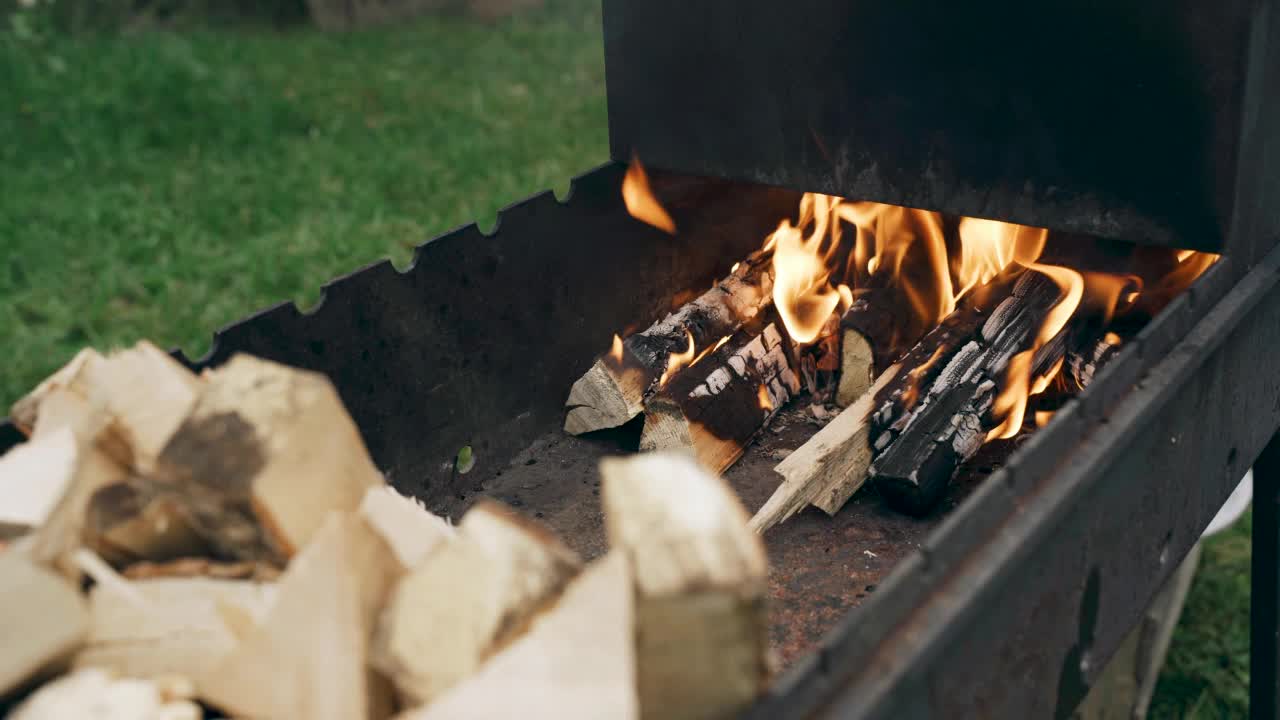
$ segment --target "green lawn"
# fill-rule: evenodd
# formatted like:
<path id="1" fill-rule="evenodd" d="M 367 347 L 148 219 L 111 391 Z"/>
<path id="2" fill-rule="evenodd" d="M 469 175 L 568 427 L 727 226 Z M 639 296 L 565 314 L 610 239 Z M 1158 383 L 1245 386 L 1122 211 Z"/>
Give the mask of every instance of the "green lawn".
<path id="1" fill-rule="evenodd" d="M 148 337 L 164 347 L 180 345 L 193 357 L 206 351 L 212 329 L 284 298 L 312 304 L 328 278 L 387 256 L 403 267 L 416 243 L 475 218 L 488 227 L 497 208 L 547 187 L 566 188 L 568 178 L 608 156 L 599 2 L 557 0 L 544 12 L 489 28 L 458 20 L 434 20 L 386 31 L 331 36 L 307 30 L 205 31 L 130 36 L 20 38 L 0 31 L 0 197 L 0 345 L 10 350 L 0 382 L 0 402 L 4 407 L 84 345 L 106 348 Z M 1246 524 L 1208 546 L 1163 678 L 1152 717 L 1243 717 L 1247 693 L 1248 533 Z"/>

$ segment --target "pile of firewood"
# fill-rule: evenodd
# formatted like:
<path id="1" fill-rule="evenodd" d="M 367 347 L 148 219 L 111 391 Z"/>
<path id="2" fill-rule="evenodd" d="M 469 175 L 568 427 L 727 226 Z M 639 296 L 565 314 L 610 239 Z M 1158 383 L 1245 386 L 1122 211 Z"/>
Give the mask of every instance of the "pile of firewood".
<path id="1" fill-rule="evenodd" d="M 88 349 L 12 407 L 12 417 L 29 439 L 0 458 L 0 520 L 7 539 L 0 553 L 0 699 L 18 720 L 74 717 L 131 720 L 182 720 L 202 717 L 425 720 L 437 718 L 718 718 L 740 710 L 762 690 L 768 678 L 765 553 L 742 505 L 722 481 L 682 454 L 650 453 L 601 461 L 602 499 L 610 550 L 587 562 L 539 524 L 492 500 L 478 501 L 453 525 L 387 486 L 326 377 L 243 355 L 197 377 L 150 343 L 104 355 Z"/>

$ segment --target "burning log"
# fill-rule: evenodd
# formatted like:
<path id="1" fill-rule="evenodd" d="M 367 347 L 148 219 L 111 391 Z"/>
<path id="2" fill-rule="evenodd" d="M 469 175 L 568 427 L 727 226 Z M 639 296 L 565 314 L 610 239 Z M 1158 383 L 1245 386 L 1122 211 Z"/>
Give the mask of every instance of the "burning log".
<path id="1" fill-rule="evenodd" d="M 750 527 L 761 533 L 811 503 L 832 515 L 871 477 L 877 478 L 879 486 L 898 506 L 918 510 L 935 501 L 959 463 L 974 453 L 1000 419 L 989 412 L 998 387 L 1004 385 L 1007 366 L 1014 355 L 1028 347 L 1062 294 L 1057 284 L 1041 273 L 1028 271 L 1016 276 L 1002 276 L 965 302 L 879 377 L 875 385 L 826 427 L 774 468 L 785 480 L 752 519 Z M 1053 368 L 1075 335 L 1062 333 L 1062 342 L 1047 342 L 1038 353 L 1039 365 Z"/>
<path id="2" fill-rule="evenodd" d="M 691 450 L 703 466 L 718 474 L 738 459 L 754 436 L 780 408 L 801 390 L 800 380 L 793 368 L 776 314 L 771 312 L 762 317 L 768 322 L 762 330 L 744 328 L 695 366 L 679 374 L 664 388 L 646 402 L 644 427 L 640 442 L 640 450 Z"/>
<path id="3" fill-rule="evenodd" d="M 617 342 L 611 352 L 596 360 L 591 369 L 573 385 L 566 403 L 568 410 L 564 429 L 574 435 L 622 425 L 643 411 L 645 398 L 655 384 L 661 385 L 676 371 L 694 360 L 695 348 L 709 348 L 725 337 L 730 336 L 772 302 L 772 269 L 768 256 L 758 253 L 742 263 L 725 279 L 710 290 L 644 331 Z"/>
<path id="4" fill-rule="evenodd" d="M 428 704 L 441 694 L 476 671 L 483 661 L 526 631 L 531 619 L 552 603 L 580 569 L 580 559 L 550 533 L 492 500 L 476 503 L 459 524 L 458 538 L 441 545 L 397 585 L 377 627 L 372 663 L 392 679 L 401 697 L 410 705 Z"/>
<path id="5" fill-rule="evenodd" d="M 767 677 L 768 626 L 765 609 L 767 561 L 762 541 L 746 527 L 747 516 L 735 494 L 724 482 L 681 454 L 645 453 L 625 459 L 607 458 L 601 461 L 602 499 L 611 547 L 624 553 L 631 564 L 634 584 L 636 676 L 642 718 L 698 718 L 731 716 L 757 696 Z"/>
<path id="6" fill-rule="evenodd" d="M 904 298 L 887 285 L 887 280 L 884 272 L 873 275 L 867 286 L 858 290 L 850 306 L 840 320 L 841 346 L 840 374 L 836 402 L 840 407 L 847 407 L 857 401 L 869 389 L 881 372 L 889 367 L 920 338 L 925 330 L 914 327 L 922 324 L 909 317 Z"/>

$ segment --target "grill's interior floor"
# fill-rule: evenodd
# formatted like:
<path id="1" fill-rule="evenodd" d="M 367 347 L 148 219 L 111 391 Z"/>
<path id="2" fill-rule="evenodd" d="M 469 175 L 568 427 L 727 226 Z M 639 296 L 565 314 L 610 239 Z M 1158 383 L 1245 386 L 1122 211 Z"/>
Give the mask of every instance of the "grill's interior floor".
<path id="1" fill-rule="evenodd" d="M 953 482 L 947 498 L 928 518 L 912 518 L 889 509 L 870 487 L 865 487 L 833 518 L 811 507 L 765 533 L 770 563 L 771 641 L 779 660 L 786 666 L 813 649 L 823 635 L 872 592 L 898 561 L 915 549 L 946 514 L 1012 450 L 1013 442 L 996 442 L 984 447 Z M 584 437 L 573 437 L 558 429 L 544 435 L 519 454 L 507 467 L 481 485 L 482 492 L 542 521 L 585 558 L 595 558 L 607 549 L 600 507 L 597 463 L 602 456 L 634 451 L 638 426 Z M 781 479 L 772 469 L 786 453 L 800 446 L 820 428 L 813 420 L 802 397 L 778 415 L 724 475 L 752 513 L 766 501 Z"/>

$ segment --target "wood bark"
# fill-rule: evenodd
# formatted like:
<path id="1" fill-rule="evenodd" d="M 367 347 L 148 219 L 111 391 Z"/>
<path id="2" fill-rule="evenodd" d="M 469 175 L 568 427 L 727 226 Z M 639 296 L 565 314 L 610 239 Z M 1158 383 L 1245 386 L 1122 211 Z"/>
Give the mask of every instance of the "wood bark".
<path id="1" fill-rule="evenodd" d="M 392 680 L 402 700 L 409 705 L 426 704 L 475 672 L 487 658 L 527 630 L 530 620 L 553 603 L 580 568 L 580 559 L 549 532 L 494 501 L 485 500 L 475 504 L 461 520 L 457 538 L 443 543 L 397 585 L 378 623 L 371 662 Z"/>
<path id="2" fill-rule="evenodd" d="M 91 496 L 86 511 L 82 542 L 118 570 L 136 562 L 162 562 L 208 554 L 211 548 L 196 530 L 177 496 L 173 493 L 157 490 L 154 485 L 136 480 L 110 484 L 98 490 Z"/>
<path id="3" fill-rule="evenodd" d="M 605 354 L 573 385 L 566 403 L 565 431 L 575 435 L 621 425 L 642 413 L 646 396 L 652 392 L 667 370 L 672 356 L 684 353 L 689 349 L 691 337 L 696 353 L 712 346 L 726 336 L 731 336 L 743 325 L 771 303 L 772 283 L 771 259 L 758 252 L 740 265 L 737 269 L 713 288 L 644 331 L 631 335 L 623 341 L 621 359 Z"/>
<path id="4" fill-rule="evenodd" d="M 369 457 L 362 439 L 331 382 L 324 375 L 238 354 L 209 376 L 195 405 L 162 450 L 154 478 L 159 488 L 176 494 L 187 509 L 195 527 L 223 558 L 269 562 L 280 566 L 310 539 L 331 511 L 354 511 L 369 488 L 383 485 L 383 479 Z"/>
<path id="5" fill-rule="evenodd" d="M 765 609 L 767 590 L 767 561 L 762 540 L 748 529 L 746 512 L 729 486 L 682 453 L 644 453 L 627 458 L 604 458 L 600 464 L 606 528 L 612 549 L 623 552 L 631 563 L 634 585 L 637 688 L 642 718 L 671 719 L 729 717 L 748 705 L 763 689 L 768 673 L 768 624 Z"/>
<path id="6" fill-rule="evenodd" d="M 943 370 L 916 392 L 919 402 L 913 407 L 901 402 L 900 396 L 886 395 L 878 400 L 872 418 L 871 442 L 874 458 L 868 473 L 883 496 L 897 509 L 912 514 L 928 513 L 937 505 L 956 469 L 985 443 L 988 432 L 1004 420 L 991 412 L 994 400 L 1006 383 L 1008 364 L 1015 354 L 1030 349 L 1050 309 L 1061 300 L 1062 290 L 1046 276 L 1029 270 L 1018 278 L 1011 296 L 1004 299 L 983 323 L 982 328 L 948 359 Z M 1062 358 L 1070 333 L 1063 333 L 1064 343 L 1049 342 L 1042 349 L 1041 366 L 1050 367 Z"/>
<path id="7" fill-rule="evenodd" d="M 640 450 L 690 450 L 702 465 L 713 473 L 720 473 L 739 458 L 751 440 L 786 403 L 800 392 L 801 384 L 787 349 L 788 340 L 774 313 L 770 312 L 761 317 L 767 323 L 761 330 L 755 322 L 739 331 L 719 349 L 676 376 L 645 403 L 645 423 L 640 442 Z"/>

